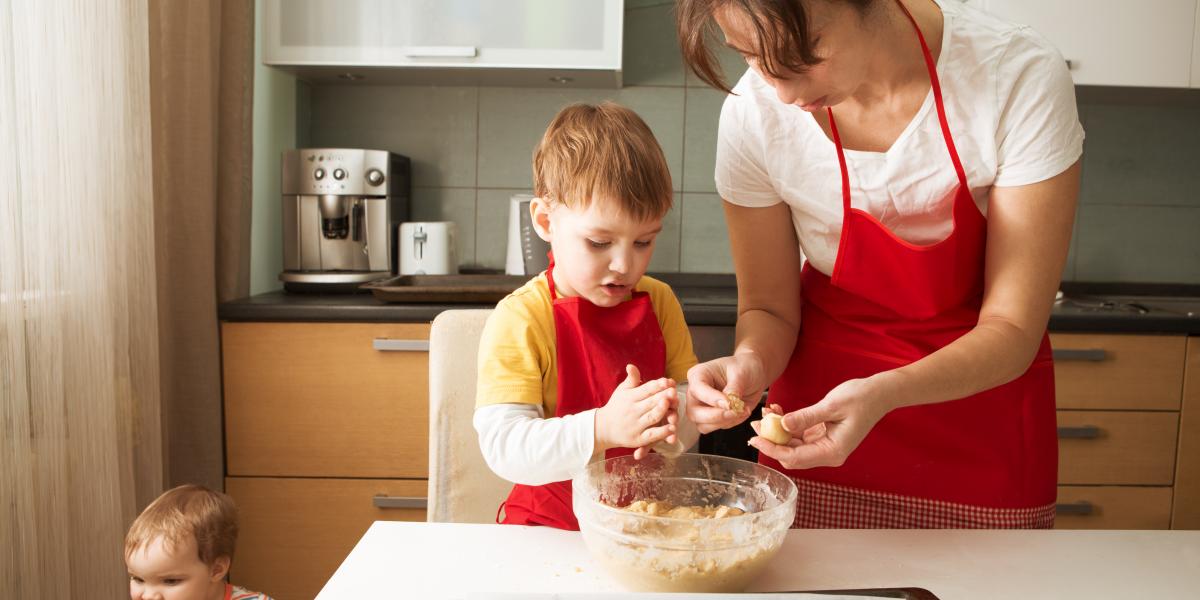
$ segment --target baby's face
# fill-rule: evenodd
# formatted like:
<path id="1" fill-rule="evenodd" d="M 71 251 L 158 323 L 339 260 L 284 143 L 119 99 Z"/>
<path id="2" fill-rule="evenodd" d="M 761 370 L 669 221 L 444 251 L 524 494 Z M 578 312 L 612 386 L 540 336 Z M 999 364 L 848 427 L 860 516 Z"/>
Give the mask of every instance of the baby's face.
<path id="1" fill-rule="evenodd" d="M 168 549 L 160 536 L 134 552 L 126 559 L 130 580 L 130 596 L 132 600 L 209 600 L 214 597 L 215 590 L 224 588 L 223 582 L 224 570 L 211 567 L 200 560 L 195 540 L 189 536 L 186 541 Z"/>
<path id="2" fill-rule="evenodd" d="M 657 235 L 662 229 L 662 219 L 639 221 L 610 209 L 611 203 L 593 201 L 586 210 L 574 209 L 564 205 L 555 205 L 549 215 L 549 238 L 556 262 L 555 282 L 560 291 L 566 296 L 581 296 L 599 306 L 613 306 L 625 300 L 646 271 L 652 256 Z"/>

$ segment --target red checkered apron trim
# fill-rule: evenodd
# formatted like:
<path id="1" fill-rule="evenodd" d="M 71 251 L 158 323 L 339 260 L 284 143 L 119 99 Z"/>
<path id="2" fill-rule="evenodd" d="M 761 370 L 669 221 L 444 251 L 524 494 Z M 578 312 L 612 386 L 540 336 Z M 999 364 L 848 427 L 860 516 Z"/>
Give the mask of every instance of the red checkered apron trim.
<path id="1" fill-rule="evenodd" d="M 797 510 L 793 528 L 871 528 L 1048 529 L 1054 526 L 1055 507 L 1053 503 L 1042 506 L 1022 508 L 1002 508 L 968 505 L 860 489 L 797 478 L 793 478 L 798 488 Z"/>

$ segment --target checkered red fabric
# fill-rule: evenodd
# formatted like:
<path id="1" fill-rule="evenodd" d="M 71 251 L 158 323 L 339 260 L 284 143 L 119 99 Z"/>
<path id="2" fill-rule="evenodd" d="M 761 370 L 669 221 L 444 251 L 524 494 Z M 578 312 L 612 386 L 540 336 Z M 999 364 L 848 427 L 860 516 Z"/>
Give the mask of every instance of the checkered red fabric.
<path id="1" fill-rule="evenodd" d="M 1054 526 L 1055 504 L 1024 508 L 999 508 L 961 504 L 859 489 L 797 478 L 793 478 L 798 488 L 798 506 L 793 528 L 914 528 L 1005 529 L 1048 529 Z"/>

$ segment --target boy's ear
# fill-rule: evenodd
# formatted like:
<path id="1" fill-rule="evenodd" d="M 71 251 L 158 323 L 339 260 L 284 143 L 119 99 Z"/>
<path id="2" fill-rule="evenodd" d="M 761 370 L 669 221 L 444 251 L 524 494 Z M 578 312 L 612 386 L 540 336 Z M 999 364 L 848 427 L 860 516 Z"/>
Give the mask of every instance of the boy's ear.
<path id="1" fill-rule="evenodd" d="M 529 204 L 529 208 L 531 216 L 531 221 L 535 231 L 542 240 L 548 243 L 551 241 L 550 221 L 549 217 L 552 206 L 550 201 L 535 196 Z"/>
<path id="2" fill-rule="evenodd" d="M 210 568 L 210 575 L 213 582 L 224 580 L 228 574 L 232 560 L 227 556 L 222 556 L 215 559 L 214 562 Z"/>

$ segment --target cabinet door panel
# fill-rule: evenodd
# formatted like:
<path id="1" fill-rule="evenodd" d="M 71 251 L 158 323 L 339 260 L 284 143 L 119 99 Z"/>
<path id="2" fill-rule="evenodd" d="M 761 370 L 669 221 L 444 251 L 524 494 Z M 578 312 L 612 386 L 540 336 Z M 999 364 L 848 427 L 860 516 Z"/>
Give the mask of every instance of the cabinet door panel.
<path id="1" fill-rule="evenodd" d="M 623 13 L 621 0 L 341 0 L 335 3 L 324 0 L 265 0 L 261 25 L 264 63 L 274 65 L 337 65 L 378 67 L 529 68 L 620 69 Z"/>
<path id="2" fill-rule="evenodd" d="M 1172 522 L 1172 529 L 1200 529 L 1200 335 L 1189 338 L 1188 356 L 1181 414 L 1180 434 Z"/>
<path id="3" fill-rule="evenodd" d="M 1181 390 L 1187 337 L 1179 336 L 1117 335 L 1111 334 L 1051 334 L 1051 344 L 1055 351 L 1056 403 L 1059 409 L 1108 409 L 1179 410 Z"/>
<path id="4" fill-rule="evenodd" d="M 1071 65 L 1071 73 L 1076 84 L 1163 87 L 1188 87 L 1191 79 L 1191 61 L 1197 0 L 1141 0 L 1135 3 L 1124 0 L 983 0 L 972 2 L 1006 21 L 1030 26 L 1056 46 Z"/>
<path id="5" fill-rule="evenodd" d="M 1196 88 L 1200 88 L 1200 1 L 1197 5 L 1193 44 L 1193 53 L 1191 61 L 1191 87 Z"/>
<path id="6" fill-rule="evenodd" d="M 375 506 L 374 496 L 423 499 L 427 492 L 427 481 L 251 478 L 230 477 L 226 479 L 226 492 L 239 504 L 240 528 L 237 551 L 231 572 L 231 582 L 282 600 L 314 598 L 372 523 L 377 520 L 425 521 L 425 510 L 421 508 L 380 509 Z"/>
<path id="7" fill-rule="evenodd" d="M 1059 431 L 1059 484 L 1172 485 L 1179 420 L 1179 413 L 1151 412 L 1058 411 L 1057 416 Z"/>
<path id="8" fill-rule="evenodd" d="M 425 478 L 428 468 L 428 352 L 420 347 L 428 342 L 429 324 L 363 323 L 224 323 L 222 328 L 227 474 L 237 476 L 374 477 L 386 478 Z M 376 350 L 374 340 L 390 340 L 400 351 Z"/>
<path id="9" fill-rule="evenodd" d="M 1170 525 L 1172 491 L 1170 487 L 1076 486 L 1059 486 L 1058 491 L 1058 509 L 1055 522 L 1055 529 L 1169 529 Z"/>

